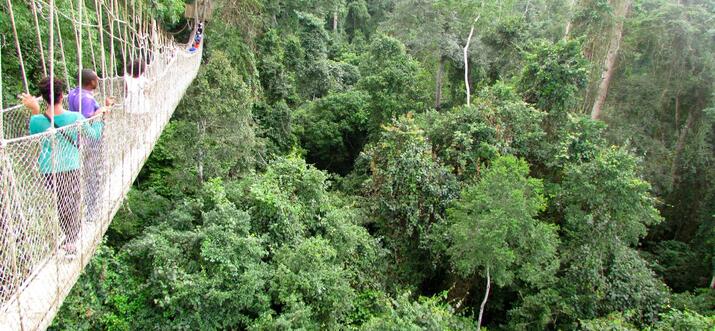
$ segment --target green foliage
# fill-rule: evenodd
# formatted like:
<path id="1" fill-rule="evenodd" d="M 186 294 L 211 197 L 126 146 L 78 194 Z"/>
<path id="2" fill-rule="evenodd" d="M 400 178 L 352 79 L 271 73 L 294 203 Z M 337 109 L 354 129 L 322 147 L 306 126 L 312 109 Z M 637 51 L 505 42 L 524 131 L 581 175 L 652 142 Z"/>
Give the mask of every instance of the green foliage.
<path id="1" fill-rule="evenodd" d="M 613 313 L 605 317 L 595 319 L 581 322 L 581 326 L 584 330 L 593 331 L 599 331 L 603 330 L 614 331 L 635 331 L 639 329 L 636 326 L 627 321 L 629 316 L 625 316 L 621 313 Z"/>
<path id="2" fill-rule="evenodd" d="M 325 24 L 323 20 L 308 13 L 298 12 L 298 16 L 300 24 L 299 37 L 300 37 L 301 47 L 304 51 L 304 58 L 302 58 L 298 72 L 298 81 L 301 86 L 300 93 L 304 98 L 309 99 L 322 97 L 328 93 L 328 89 L 330 77 L 329 64 L 327 58 L 327 51 L 328 34 L 324 27 Z"/>
<path id="3" fill-rule="evenodd" d="M 644 261 L 633 248 L 646 233 L 646 227 L 658 223 L 661 219 L 654 205 L 655 201 L 649 193 L 650 185 L 637 177 L 636 160 L 622 149 L 611 148 L 602 150 L 594 159 L 588 162 L 574 164 L 566 168 L 562 185 L 561 203 L 564 207 L 564 228 L 569 248 L 563 256 L 567 266 L 564 278 L 564 296 L 576 301 L 572 304 L 574 311 L 567 314 L 583 319 L 590 319 L 612 311 L 634 310 L 639 323 L 654 321 L 665 297 L 666 289 L 655 277 Z"/>
<path id="4" fill-rule="evenodd" d="M 419 58 L 439 61 L 440 58 L 447 58 L 458 63 L 460 67 L 464 67 L 462 56 L 462 48 L 466 42 L 464 40 L 469 32 L 469 28 L 479 10 L 479 4 L 475 1 L 435 1 L 413 0 L 394 0 L 395 7 L 388 21 L 384 24 L 385 30 L 405 43 L 409 50 Z"/>
<path id="5" fill-rule="evenodd" d="M 483 162 L 490 161 L 498 155 L 499 151 L 496 128 L 490 125 L 486 118 L 491 109 L 474 107 L 464 107 L 442 112 L 430 111 L 418 118 L 432 146 L 433 153 L 439 157 L 440 161 L 444 163 L 458 179 L 469 179 L 478 177 Z"/>
<path id="6" fill-rule="evenodd" d="M 95 330 L 99 329 L 116 331 L 125 330 L 131 330 L 132 326 L 147 320 L 149 311 L 145 308 L 149 305 L 148 299 L 142 289 L 142 283 L 132 278 L 127 276 L 127 265 L 120 259 L 112 248 L 100 244 L 96 254 L 84 270 L 81 281 L 74 287 L 62 306 L 62 310 L 54 320 L 48 330 Z"/>
<path id="7" fill-rule="evenodd" d="M 161 0 L 159 1 L 147 1 L 144 6 L 148 7 L 147 12 L 148 10 L 149 14 L 162 20 L 166 24 L 175 24 L 179 22 L 183 17 L 185 6 L 185 2 L 180 0 Z"/>
<path id="8" fill-rule="evenodd" d="M 715 64 L 711 22 L 713 15 L 707 2 L 696 1 L 681 5 L 669 1 L 647 0 L 635 4 L 630 19 L 626 21 L 627 33 L 624 37 L 617 80 L 610 96 L 612 106 L 607 113 L 610 129 L 609 140 L 615 142 L 628 139 L 635 153 L 643 156 L 643 175 L 663 202 L 659 208 L 666 221 L 653 229 L 648 239 L 653 242 L 666 241 L 663 245 L 649 245 L 658 256 L 667 282 L 678 292 L 708 286 L 713 276 L 713 259 L 714 253 L 712 241 L 714 175 L 712 162 L 715 152 L 713 148 L 713 117 L 709 115 L 713 102 L 713 69 Z"/>
<path id="9" fill-rule="evenodd" d="M 382 268 L 379 260 L 383 253 L 381 249 L 365 229 L 358 225 L 365 217 L 361 211 L 354 208 L 350 202 L 328 191 L 329 184 L 326 174 L 308 165 L 303 160 L 292 157 L 278 159 L 269 166 L 264 174 L 250 182 L 230 185 L 228 198 L 236 204 L 244 206 L 251 214 L 253 219 L 252 228 L 268 238 L 267 244 L 272 250 L 283 245 L 291 245 L 310 237 L 319 236 L 328 240 L 333 244 L 341 261 L 346 262 L 346 267 L 354 278 L 353 286 L 367 286 L 375 283 L 380 277 L 377 272 Z"/>
<path id="10" fill-rule="evenodd" d="M 605 315 L 611 312 L 621 312 L 631 310 L 632 317 L 630 321 L 639 325 L 654 322 L 667 298 L 667 289 L 660 281 L 655 278 L 653 273 L 633 249 L 621 248 L 613 252 L 599 252 L 589 247 L 578 250 L 579 260 L 571 261 L 566 268 L 566 273 L 562 279 L 562 296 L 568 299 L 569 308 L 564 310 L 566 317 L 560 322 L 564 323 L 573 319 L 589 319 Z"/>
<path id="11" fill-rule="evenodd" d="M 220 329 L 237 325 L 247 325 L 253 316 L 267 308 L 269 298 L 262 289 L 265 285 L 270 274 L 268 267 L 262 260 L 268 253 L 262 246 L 262 239 L 250 234 L 250 215 L 239 211 L 224 198 L 217 196 L 218 204 L 200 218 L 203 226 L 183 231 L 164 226 L 149 229 L 144 235 L 126 245 L 127 259 L 147 281 L 146 294 L 155 301 L 157 318 L 165 319 L 165 323 L 173 328 L 187 328 Z"/>
<path id="12" fill-rule="evenodd" d="M 547 37 L 552 40 L 555 22 L 561 19 L 564 1 L 505 0 L 501 1 L 464 1 L 442 0 L 433 1 L 417 0 L 395 0 L 393 11 L 382 27 L 386 32 L 402 41 L 413 55 L 424 63 L 424 68 L 430 71 L 435 92 L 451 91 L 450 95 L 435 93 L 435 109 L 440 109 L 443 104 L 456 106 L 465 101 L 464 75 L 465 61 L 463 50 L 471 32 L 473 32 L 466 60 L 469 65 L 469 85 L 479 87 L 501 79 L 508 80 L 521 66 L 522 60 L 520 54 L 526 40 Z"/>
<path id="13" fill-rule="evenodd" d="M 371 18 L 371 15 L 368 8 L 368 5 L 365 0 L 352 0 L 348 1 L 347 10 L 345 31 L 347 34 L 349 39 L 351 40 L 359 33 L 363 35 L 367 35 L 370 33 L 369 22 Z"/>
<path id="14" fill-rule="evenodd" d="M 393 252 L 400 279 L 410 280 L 406 283 L 417 284 L 437 262 L 427 266 L 422 262 L 430 256 L 429 250 L 433 228 L 444 221 L 444 212 L 450 201 L 455 198 L 457 189 L 454 177 L 432 157 L 431 147 L 422 130 L 418 128 L 413 118 L 408 114 L 390 126 L 385 126 L 378 141 L 366 147 L 365 156 L 369 164 L 370 177 L 365 184 L 367 197 L 370 201 L 371 213 L 375 216 L 379 234 L 385 237 L 385 244 Z"/>
<path id="15" fill-rule="evenodd" d="M 337 322 L 344 319 L 351 310 L 354 291 L 350 285 L 350 278 L 348 272 L 342 268 L 336 250 L 331 247 L 330 242 L 319 237 L 315 237 L 301 241 L 295 245 L 286 245 L 277 251 L 274 257 L 277 268 L 270 287 L 271 291 L 276 297 L 276 303 L 289 306 L 294 302 L 303 302 L 314 309 L 309 310 L 316 320 L 321 321 L 320 328 L 333 328 L 337 326 Z"/>
<path id="16" fill-rule="evenodd" d="M 594 121 L 578 113 L 591 108 L 617 19 L 612 9 L 622 1 L 518 0 L 490 1 L 414 0 L 240 0 L 216 3 L 214 18 L 207 26 L 203 67 L 110 228 L 107 240 L 63 306 L 52 329 L 105 330 L 185 329 L 209 330 L 344 329 L 395 330 L 474 330 L 487 272 L 497 286 L 489 297 L 484 324 L 491 329 L 528 330 L 712 330 L 713 290 L 706 288 L 715 273 L 715 197 L 714 144 L 712 11 L 707 1 L 633 0 L 601 120 Z M 32 90 L 42 74 L 31 12 L 25 4 L 13 1 Z M 0 11 L 0 32 L 9 38 L 2 46 L 3 102 L 11 104 L 22 87 L 6 10 Z M 184 26 L 178 2 L 170 0 L 143 7 L 172 32 Z M 467 59 L 473 105 L 465 106 L 463 47 L 477 15 Z M 85 32 L 85 60 L 90 62 L 89 42 L 98 49 L 98 31 Z M 60 18 L 66 46 L 74 41 L 73 27 Z M 76 71 L 76 49 L 67 47 L 68 73 Z M 71 16 L 68 2 L 59 1 L 56 6 Z M 47 40 L 47 27 L 41 27 L 42 40 Z"/>
<path id="17" fill-rule="evenodd" d="M 445 296 L 440 297 L 436 296 L 431 298 L 425 297 L 420 297 L 418 301 L 411 301 L 408 294 L 403 294 L 394 299 L 383 300 L 379 304 L 384 305 L 381 313 L 367 321 L 360 329 L 365 330 L 452 330 L 472 330 L 476 329 L 473 321 L 467 318 L 455 316 L 455 312 L 453 308 L 444 302 Z"/>
<path id="18" fill-rule="evenodd" d="M 369 109 L 370 119 L 369 132 L 374 135 L 378 133 L 380 126 L 387 123 L 396 118 L 409 112 L 419 112 L 425 108 L 424 93 L 416 83 L 421 72 L 421 68 L 418 62 L 414 61 L 406 52 L 401 42 L 393 38 L 382 35 L 377 35 L 370 44 L 367 51 L 361 59 L 360 73 L 362 77 L 358 83 L 359 88 L 369 94 Z"/>
<path id="19" fill-rule="evenodd" d="M 163 213 L 171 208 L 171 201 L 152 190 L 143 191 L 134 189 L 136 190 L 130 190 L 126 198 L 127 201 L 114 218 L 111 223 L 107 233 L 107 245 L 115 248 L 119 248 L 128 241 L 140 235 L 146 227 L 160 223 L 163 219 Z"/>
<path id="20" fill-rule="evenodd" d="M 328 185 L 326 174 L 312 167 L 308 168 L 303 161 L 291 158 L 274 162 L 263 175 L 253 181 L 248 189 L 250 193 L 246 196 L 249 200 L 239 204 L 249 209 L 253 217 L 253 227 L 269 236 L 270 245 L 278 246 L 295 242 L 307 236 L 309 229 L 326 203 L 328 198 L 325 193 Z"/>
<path id="21" fill-rule="evenodd" d="M 539 124 L 545 114 L 525 104 L 514 92 L 511 87 L 498 83 L 492 87 L 484 89 L 471 107 L 464 107 L 442 112 L 428 112 L 419 119 L 433 147 L 433 151 L 443 163 L 447 164 L 460 179 L 470 179 L 478 177 L 481 163 L 492 159 L 500 153 L 527 156 L 533 153 L 544 133 Z"/>
<path id="22" fill-rule="evenodd" d="M 633 331 L 637 330 L 658 331 L 672 330 L 675 331 L 698 330 L 711 330 L 715 325 L 715 318 L 701 315 L 690 311 L 671 310 L 666 313 L 660 315 L 660 320 L 649 327 L 641 329 L 627 321 L 632 318 L 632 313 L 613 313 L 606 317 L 581 322 L 583 330 L 596 331 L 604 330 L 615 331 Z"/>
<path id="23" fill-rule="evenodd" d="M 586 82 L 587 69 L 586 62 L 581 52 L 580 42 L 576 41 L 561 41 L 554 43 L 543 41 L 535 42 L 525 56 L 525 65 L 519 81 L 519 88 L 526 101 L 547 112 L 558 119 L 575 105 L 576 99 L 579 89 L 583 87 Z"/>
<path id="24" fill-rule="evenodd" d="M 363 216 L 339 197 L 327 191 L 326 174 L 307 166 L 301 159 L 278 159 L 268 167 L 265 174 L 253 179 L 255 184 L 247 187 L 241 182 L 224 183 L 217 179 L 204 183 L 198 198 L 189 198 L 168 212 L 165 222 L 149 226 L 139 235 L 125 244 L 120 255 L 111 259 L 121 266 L 112 281 L 94 276 L 82 282 L 92 288 L 109 286 L 119 302 L 94 300 L 95 291 L 78 292 L 73 297 L 90 305 L 74 305 L 71 309 L 97 309 L 97 318 L 83 321 L 79 312 L 63 311 L 58 326 L 88 325 L 90 329 L 116 323 L 123 329 L 142 329 L 161 324 L 167 328 L 212 330 L 242 328 L 266 328 L 308 326 L 312 328 L 333 328 L 347 321 L 353 310 L 352 299 L 356 290 L 376 288 L 380 282 L 382 251 L 375 240 L 356 222 Z M 239 210 L 235 201 L 249 211 Z M 131 319 L 132 313 L 141 318 Z M 125 304 L 125 297 L 133 298 Z"/>
<path id="25" fill-rule="evenodd" d="M 715 326 L 715 316 L 704 316 L 691 311 L 670 310 L 666 313 L 660 315 L 660 320 L 653 325 L 654 326 L 648 330 L 660 331 L 671 330 L 679 331 L 694 330 L 712 330 Z"/>
<path id="26" fill-rule="evenodd" d="M 554 322 L 560 313 L 568 308 L 558 291 L 552 288 L 546 288 L 534 293 L 527 293 L 513 308 L 508 311 L 508 322 L 507 327 L 512 330 L 548 329 Z"/>
<path id="27" fill-rule="evenodd" d="M 687 310 L 699 313 L 699 314 L 707 316 L 715 316 L 715 308 L 712 304 L 715 300 L 715 291 L 708 288 L 699 288 L 694 293 L 686 292 L 673 294 L 671 297 L 671 305 L 674 309 L 683 310 Z"/>
<path id="28" fill-rule="evenodd" d="M 258 143 L 255 136 L 248 88 L 231 64 L 227 56 L 222 51 L 214 51 L 187 92 L 187 96 L 178 107 L 175 121 L 170 124 L 169 135 L 164 135 L 158 144 L 168 150 L 173 168 L 169 171 L 180 191 L 190 191 L 197 183 L 201 183 L 212 177 L 232 178 L 248 171 L 253 167 L 255 151 Z M 150 177 L 165 174 L 159 173 L 149 173 Z"/>
<path id="29" fill-rule="evenodd" d="M 679 241 L 662 241 L 657 244 L 653 251 L 653 257 L 656 263 L 653 268 L 656 273 L 668 283 L 670 287 L 679 292 L 684 291 L 691 287 L 693 283 L 700 283 L 700 277 L 704 274 L 706 277 L 712 275 L 708 272 L 709 261 L 705 260 L 687 244 Z"/>
<path id="30" fill-rule="evenodd" d="M 586 117 L 575 115 L 576 116 L 569 115 L 567 120 L 558 131 L 557 139 L 554 143 L 546 142 L 535 153 L 540 160 L 549 168 L 561 170 L 571 164 L 577 164 L 594 160 L 600 153 L 601 149 L 607 145 L 604 135 L 606 127 L 603 122 L 592 120 Z"/>
<path id="31" fill-rule="evenodd" d="M 511 76 L 518 73 L 519 65 L 521 64 L 520 47 L 525 44 L 528 36 L 528 23 L 523 17 L 517 16 L 511 16 L 503 19 L 488 27 L 482 41 L 489 52 L 489 78 L 494 81 Z"/>
<path id="32" fill-rule="evenodd" d="M 259 48 L 261 55 L 258 67 L 260 74 L 260 79 L 263 89 L 263 93 L 266 98 L 267 102 L 272 103 L 281 100 L 289 100 L 294 97 L 295 91 L 295 77 L 288 70 L 286 66 L 287 58 L 286 51 L 284 47 L 285 41 L 283 41 L 277 30 L 270 30 L 262 36 L 258 42 Z"/>
<path id="33" fill-rule="evenodd" d="M 518 279 L 534 286 L 542 286 L 551 282 L 558 267 L 558 261 L 555 257 L 558 240 L 555 227 L 538 221 L 533 218 L 545 208 L 546 201 L 543 195 L 543 187 L 540 180 L 528 177 L 528 163 L 511 156 L 496 158 L 476 184 L 468 187 L 463 191 L 461 196 L 447 212 L 451 224 L 449 232 L 452 243 L 448 251 L 455 269 L 464 276 L 468 276 L 478 271 L 486 269 L 498 286 L 506 286 Z"/>
<path id="34" fill-rule="evenodd" d="M 294 126 L 291 114 L 291 110 L 283 100 L 271 105 L 264 103 L 258 103 L 254 104 L 253 115 L 257 125 L 257 136 L 264 140 L 266 153 L 269 157 L 274 156 L 279 156 L 287 154 L 296 143 L 296 139 L 294 131 Z"/>
<path id="35" fill-rule="evenodd" d="M 565 168 L 560 199 L 564 208 L 565 221 L 564 228 L 570 241 L 579 244 L 587 243 L 604 252 L 618 245 L 633 246 L 646 234 L 647 226 L 659 223 L 661 218 L 655 206 L 655 200 L 649 192 L 651 185 L 639 178 L 637 160 L 621 148 L 608 148 L 601 150 L 590 162 L 572 163 Z"/>
<path id="36" fill-rule="evenodd" d="M 300 138 L 301 144 L 307 151 L 306 157 L 308 162 L 315 163 L 317 167 L 341 174 L 345 174 L 352 168 L 353 162 L 363 148 L 367 134 L 366 130 L 369 119 L 367 97 L 365 93 L 356 91 L 331 95 L 308 104 L 301 108 L 295 113 L 296 133 Z"/>

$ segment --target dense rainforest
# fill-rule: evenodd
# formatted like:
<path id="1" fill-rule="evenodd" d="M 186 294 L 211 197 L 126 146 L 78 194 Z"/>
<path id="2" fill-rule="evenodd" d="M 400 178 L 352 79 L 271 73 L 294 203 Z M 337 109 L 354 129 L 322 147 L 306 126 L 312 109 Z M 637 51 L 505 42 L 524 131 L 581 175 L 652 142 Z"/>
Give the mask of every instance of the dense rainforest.
<path id="1" fill-rule="evenodd" d="M 292 329 L 437 330 L 642 330 L 714 330 L 715 319 L 715 1 L 706 0 L 215 0 L 213 17 L 206 23 L 204 63 L 111 225 L 102 245 L 60 310 L 51 330 L 283 330 Z M 180 37 L 187 34 L 182 0 L 147 1 L 147 12 Z M 41 77 L 32 37 L 31 12 L 18 8 L 19 27 L 31 77 Z M 10 41 L 3 39 L 2 77 L 5 90 L 21 89 Z M 2 34 L 9 36 L 6 11 L 2 11 Z M 15 102 L 4 93 L 4 104 Z"/>

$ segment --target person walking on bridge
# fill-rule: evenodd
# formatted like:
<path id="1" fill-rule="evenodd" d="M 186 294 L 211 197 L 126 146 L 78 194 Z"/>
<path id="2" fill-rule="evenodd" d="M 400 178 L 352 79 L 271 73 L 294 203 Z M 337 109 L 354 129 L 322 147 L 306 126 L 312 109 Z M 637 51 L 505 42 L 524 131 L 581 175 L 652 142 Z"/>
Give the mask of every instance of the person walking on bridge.
<path id="1" fill-rule="evenodd" d="M 83 149 L 85 164 L 85 175 L 84 196 L 86 204 L 85 217 L 88 221 L 95 220 L 98 216 L 97 214 L 99 202 L 101 174 L 102 164 L 102 159 L 103 144 L 101 132 L 97 139 L 87 138 Z M 83 117 L 88 119 L 93 117 L 98 114 L 109 110 L 114 103 L 113 99 L 109 97 L 105 98 L 104 107 L 101 107 L 94 96 L 94 92 L 99 86 L 99 77 L 94 71 L 87 69 L 83 69 L 80 73 L 80 85 L 68 93 L 68 105 L 71 112 L 81 113 Z M 92 119 L 93 122 L 99 123 L 102 119 Z"/>
<path id="2" fill-rule="evenodd" d="M 76 112 L 80 112 L 86 118 L 90 118 L 112 106 L 114 102 L 112 98 L 108 97 L 105 98 L 105 108 L 102 108 L 95 98 L 94 95 L 95 90 L 99 87 L 99 77 L 94 71 L 87 69 L 83 69 L 80 74 L 80 86 L 70 91 L 68 95 L 68 101 L 69 111 Z"/>
<path id="3" fill-rule="evenodd" d="M 41 114 L 34 115 L 30 118 L 29 125 L 30 134 L 41 134 L 53 127 L 59 131 L 53 136 L 47 136 L 42 140 L 40 153 L 38 159 L 39 171 L 44 181 L 45 187 L 52 193 L 52 199 L 56 199 L 59 224 L 64 236 L 61 247 L 70 258 L 76 254 L 76 242 L 80 232 L 79 197 L 80 176 L 79 171 L 81 163 L 80 146 L 81 139 L 76 124 L 84 119 L 80 113 L 66 111 L 62 106 L 63 96 L 65 89 L 64 83 L 59 79 L 44 78 L 39 84 L 40 93 L 48 105 L 47 110 Z M 34 112 L 39 112 L 40 108 L 36 98 L 28 94 L 23 94 L 21 98 L 23 104 Z M 82 128 L 86 135 L 97 137 L 100 129 L 86 124 Z"/>
<path id="4" fill-rule="evenodd" d="M 146 66 L 144 60 L 134 60 L 128 68 L 128 72 L 124 74 L 125 86 L 125 108 L 128 113 L 145 113 L 149 111 L 149 103 L 147 102 L 146 89 L 149 82 L 144 74 L 146 70 Z"/>

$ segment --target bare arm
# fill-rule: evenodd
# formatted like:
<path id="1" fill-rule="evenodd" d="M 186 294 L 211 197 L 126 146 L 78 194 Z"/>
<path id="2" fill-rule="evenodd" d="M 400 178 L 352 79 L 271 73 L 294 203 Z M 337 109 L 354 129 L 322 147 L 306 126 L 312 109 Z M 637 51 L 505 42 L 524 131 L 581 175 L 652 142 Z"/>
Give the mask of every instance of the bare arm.
<path id="1" fill-rule="evenodd" d="M 115 102 L 113 98 L 109 97 L 108 96 L 105 100 L 105 106 L 98 109 L 89 117 L 92 117 L 103 112 L 109 112 L 114 104 Z"/>
<path id="2" fill-rule="evenodd" d="M 40 106 L 36 98 L 33 96 L 27 93 L 21 93 L 20 97 L 22 104 L 26 107 L 31 111 L 32 115 L 36 115 L 40 113 Z"/>

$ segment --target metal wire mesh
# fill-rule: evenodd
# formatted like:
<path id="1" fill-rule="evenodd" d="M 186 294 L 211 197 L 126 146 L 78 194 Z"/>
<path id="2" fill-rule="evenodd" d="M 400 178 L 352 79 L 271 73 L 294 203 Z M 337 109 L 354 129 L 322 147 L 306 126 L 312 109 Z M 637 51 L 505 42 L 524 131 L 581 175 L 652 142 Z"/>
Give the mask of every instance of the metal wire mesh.
<path id="1" fill-rule="evenodd" d="M 28 124 L 30 117 L 29 111 L 20 107 L 7 108 L 0 112 L 3 135 L 0 139 L 0 305 L 0 325 L 9 325 L 13 328 L 33 329 L 46 325 L 74 283 L 105 232 L 114 214 L 186 90 L 196 75 L 201 61 L 201 51 L 191 54 L 183 50 L 184 46 L 156 49 L 152 64 L 147 65 L 145 86 L 137 92 L 127 94 L 127 86 L 123 76 L 103 79 L 95 96 L 96 100 L 103 100 L 105 96 L 113 96 L 117 103 L 111 112 L 56 129 L 29 136 Z"/>

